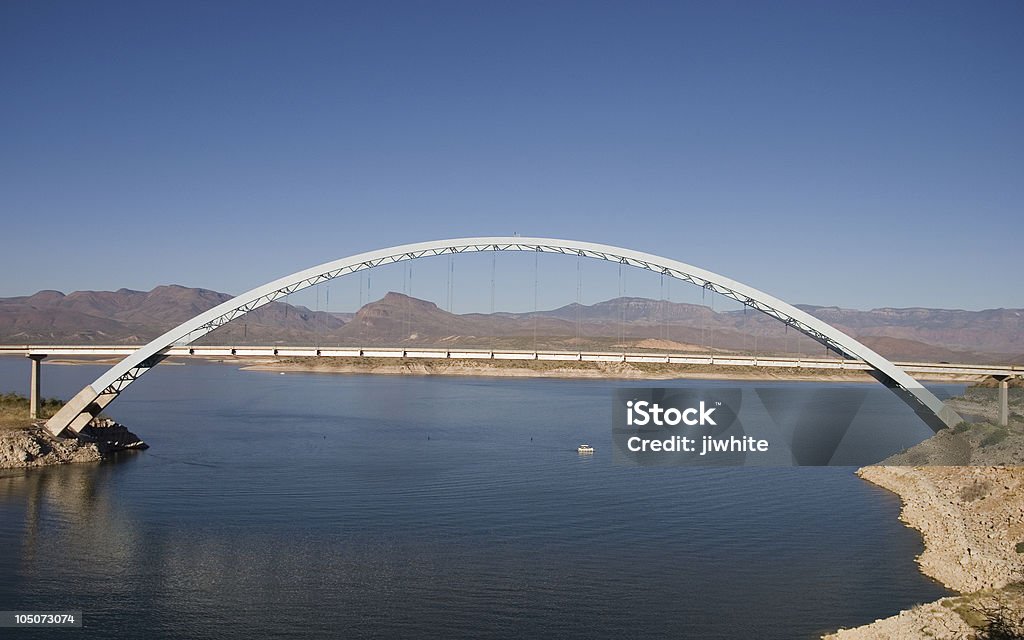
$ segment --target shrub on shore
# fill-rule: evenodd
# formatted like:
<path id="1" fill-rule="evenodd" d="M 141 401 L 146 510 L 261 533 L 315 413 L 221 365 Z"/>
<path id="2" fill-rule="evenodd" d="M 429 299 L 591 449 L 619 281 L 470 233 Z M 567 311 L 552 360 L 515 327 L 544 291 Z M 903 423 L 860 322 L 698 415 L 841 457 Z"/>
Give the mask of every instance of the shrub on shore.
<path id="1" fill-rule="evenodd" d="M 21 394 L 13 393 L 0 393 L 0 426 L 11 427 L 26 426 L 30 425 L 29 414 L 29 399 Z M 39 418 L 44 419 L 48 418 L 57 412 L 65 404 L 62 400 L 55 398 L 42 398 L 40 404 L 40 411 Z"/>

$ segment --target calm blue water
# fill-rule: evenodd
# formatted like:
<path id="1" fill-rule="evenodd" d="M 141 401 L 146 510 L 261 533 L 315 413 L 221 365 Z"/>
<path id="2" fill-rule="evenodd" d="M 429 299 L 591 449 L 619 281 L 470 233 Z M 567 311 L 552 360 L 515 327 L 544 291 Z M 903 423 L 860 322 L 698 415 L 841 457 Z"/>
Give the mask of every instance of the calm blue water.
<path id="1" fill-rule="evenodd" d="M 319 375 L 248 372 L 217 365 L 160 366 L 138 382 L 109 409 L 153 446 L 110 463 L 0 474 L 0 610 L 82 609 L 87 628 L 59 633 L 77 637 L 215 638 L 308 637 L 810 638 L 830 629 L 863 623 L 946 593 L 918 572 L 912 558 L 922 550 L 919 536 L 899 524 L 897 498 L 856 478 L 850 468 L 630 468 L 611 465 L 609 399 L 617 382 Z M 45 394 L 68 396 L 94 378 L 104 367 L 43 365 Z M 0 391 L 25 391 L 29 365 L 23 359 L 0 357 Z M 594 457 L 580 458 L 573 448 L 585 440 L 598 447 Z M 892 420 L 917 420 L 909 410 Z"/>

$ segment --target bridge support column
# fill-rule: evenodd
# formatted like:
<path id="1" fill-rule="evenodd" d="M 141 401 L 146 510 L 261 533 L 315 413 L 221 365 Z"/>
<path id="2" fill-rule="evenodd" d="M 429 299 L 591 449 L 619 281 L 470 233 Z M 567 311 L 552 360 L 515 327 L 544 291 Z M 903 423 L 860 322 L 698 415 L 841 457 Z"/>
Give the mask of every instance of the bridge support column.
<path id="1" fill-rule="evenodd" d="M 1008 377 L 1002 377 L 999 381 L 999 426 L 1008 426 L 1009 417 L 1008 396 Z"/>
<path id="2" fill-rule="evenodd" d="M 27 357 L 31 360 L 30 389 L 29 415 L 30 419 L 38 419 L 41 406 L 41 361 L 46 358 L 46 355 L 29 354 Z"/>

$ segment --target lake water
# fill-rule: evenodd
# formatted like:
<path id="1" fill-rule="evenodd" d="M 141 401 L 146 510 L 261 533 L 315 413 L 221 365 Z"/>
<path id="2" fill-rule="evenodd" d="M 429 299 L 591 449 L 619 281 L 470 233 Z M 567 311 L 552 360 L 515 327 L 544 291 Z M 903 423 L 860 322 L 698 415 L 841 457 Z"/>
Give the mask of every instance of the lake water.
<path id="1" fill-rule="evenodd" d="M 516 638 L 809 638 L 836 627 L 862 624 L 947 593 L 918 572 L 912 558 L 923 549 L 919 535 L 899 524 L 899 499 L 854 477 L 852 468 L 631 468 L 611 464 L 609 399 L 618 382 L 553 380 L 312 375 L 248 372 L 217 365 L 163 366 L 133 385 L 108 411 L 152 445 L 148 451 L 123 455 L 117 462 L 0 474 L 0 610 L 83 610 L 85 629 L 59 632 L 69 637 L 222 638 L 281 637 Z M 50 365 L 43 365 L 44 394 L 69 397 L 105 368 Z M 28 361 L 0 357 L 0 391 L 26 391 Z M 581 458 L 574 447 L 589 440 L 598 451 Z M 917 421 L 908 408 L 893 420 Z M 43 637 L 38 629 L 20 636 Z"/>

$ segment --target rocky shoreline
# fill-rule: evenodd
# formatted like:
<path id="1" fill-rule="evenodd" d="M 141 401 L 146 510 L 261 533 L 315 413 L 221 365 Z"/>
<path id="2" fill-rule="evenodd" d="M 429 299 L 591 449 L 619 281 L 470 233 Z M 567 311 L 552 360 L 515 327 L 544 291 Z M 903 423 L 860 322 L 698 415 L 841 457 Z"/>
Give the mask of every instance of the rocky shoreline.
<path id="1" fill-rule="evenodd" d="M 1024 593 L 1020 584 L 1024 574 L 1024 467 L 893 467 L 871 466 L 857 471 L 860 478 L 898 494 L 903 503 L 900 519 L 923 534 L 925 550 L 917 559 L 922 572 L 963 595 L 941 599 L 855 629 L 842 630 L 824 637 L 848 640 L 871 640 L 887 638 L 922 638 L 957 639 L 982 638 L 995 612 L 1000 612 L 1013 624 L 1019 624 L 1024 618 Z"/>
<path id="2" fill-rule="evenodd" d="M 995 425 L 995 395 L 974 386 L 961 397 L 947 401 L 961 414 L 979 417 L 981 421 L 944 430 L 929 439 L 876 465 L 858 470 L 860 478 L 898 494 L 903 504 L 900 520 L 921 533 L 926 550 L 916 559 L 922 572 L 962 595 L 945 598 L 854 629 L 840 631 L 825 637 L 847 640 L 870 640 L 888 638 L 982 639 L 995 638 L 1024 638 L 1024 404 L 1021 397 L 1011 395 L 1009 426 Z"/>
<path id="3" fill-rule="evenodd" d="M 148 445 L 123 425 L 107 418 L 97 418 L 85 427 L 77 437 L 53 438 L 40 423 L 25 428 L 0 432 L 0 469 L 32 468 L 71 463 L 100 461 L 120 451 L 147 449 Z"/>
<path id="4" fill-rule="evenodd" d="M 866 467 L 857 472 L 861 478 L 898 494 L 903 501 L 901 520 L 922 533 L 926 550 L 916 559 L 922 571 L 948 587 L 962 593 L 1001 588 L 1023 577 L 1022 554 L 1015 549 L 1024 539 L 1024 467 Z"/>

